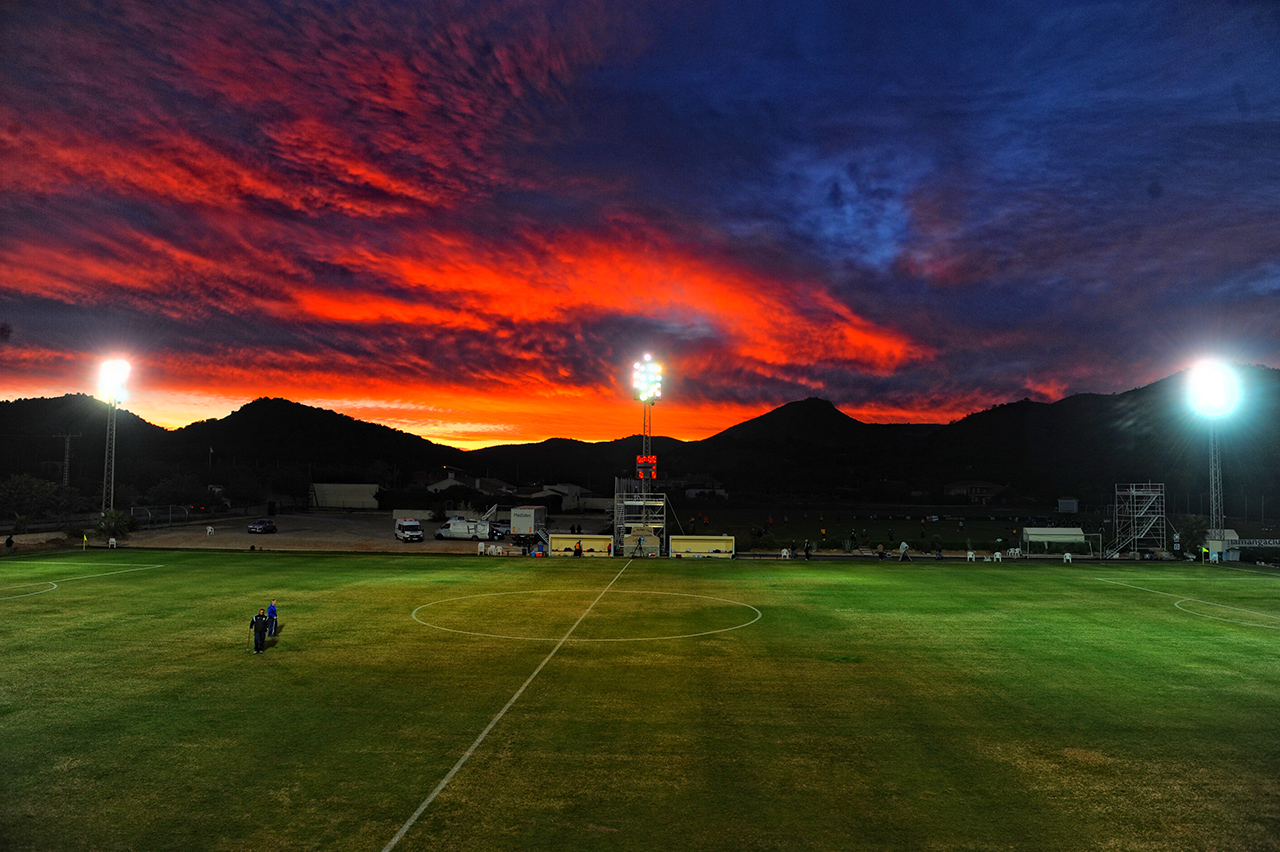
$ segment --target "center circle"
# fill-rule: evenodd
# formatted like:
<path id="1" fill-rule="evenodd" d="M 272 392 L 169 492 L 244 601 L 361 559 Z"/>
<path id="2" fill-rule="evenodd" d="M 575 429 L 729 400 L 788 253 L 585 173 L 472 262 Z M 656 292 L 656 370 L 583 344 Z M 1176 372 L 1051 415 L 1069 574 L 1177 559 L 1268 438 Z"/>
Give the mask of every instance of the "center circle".
<path id="1" fill-rule="evenodd" d="M 653 624 L 655 635 L 597 636 L 567 637 L 568 642 L 630 642 L 693 638 L 736 630 L 754 623 L 762 617 L 760 610 L 748 604 L 714 596 L 662 591 L 610 591 L 602 598 L 597 590 L 569 589 L 540 590 L 485 593 L 438 600 L 416 607 L 411 617 L 420 624 L 438 630 L 472 636 L 521 641 L 560 642 L 571 629 L 576 633 L 585 626 L 585 632 L 634 621 L 636 625 Z M 493 599 L 541 596 L 559 595 L 554 604 L 535 608 L 513 606 L 496 612 Z M 623 596 L 647 596 L 663 604 L 657 607 L 643 603 L 619 607 L 617 599 Z M 710 629 L 679 632 L 671 628 L 691 620 L 711 621 Z M 463 629 L 476 623 L 500 620 L 512 625 L 491 629 Z M 601 618 L 579 625 L 578 620 L 589 606 Z M 561 622 L 560 635 L 536 635 L 547 631 L 547 622 Z M 739 608 L 755 614 L 743 621 L 732 612 Z M 433 607 L 438 615 L 428 612 Z M 458 624 L 439 623 L 452 621 Z"/>

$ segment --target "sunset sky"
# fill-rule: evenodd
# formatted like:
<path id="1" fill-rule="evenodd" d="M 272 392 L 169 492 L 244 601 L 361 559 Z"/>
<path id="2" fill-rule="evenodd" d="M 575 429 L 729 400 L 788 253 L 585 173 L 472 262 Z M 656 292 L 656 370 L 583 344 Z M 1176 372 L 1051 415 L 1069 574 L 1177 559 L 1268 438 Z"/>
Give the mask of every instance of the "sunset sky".
<path id="1" fill-rule="evenodd" d="M 629 389 L 631 364 L 648 351 L 667 366 L 667 386 L 654 414 L 654 433 L 697 440 L 792 400 L 821 396 L 864 422 L 946 422 L 1002 402 L 1129 390 L 1181 370 L 1205 353 L 1280 367 L 1280 6 L 1273 0 L 1173 2 L 832 2 L 377 1 L 7 0 L 0 12 L 0 399 L 94 392 L 104 358 L 130 359 L 128 410 L 166 428 L 227 414 L 259 396 L 291 398 L 464 448 L 562 437 L 604 441 L 639 433 L 643 416 Z"/>

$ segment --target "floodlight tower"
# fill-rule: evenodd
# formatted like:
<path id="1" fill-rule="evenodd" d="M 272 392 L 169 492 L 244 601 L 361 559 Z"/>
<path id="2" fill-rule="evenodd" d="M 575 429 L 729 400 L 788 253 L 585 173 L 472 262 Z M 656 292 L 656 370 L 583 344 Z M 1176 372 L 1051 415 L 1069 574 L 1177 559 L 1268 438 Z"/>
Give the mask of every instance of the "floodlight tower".
<path id="1" fill-rule="evenodd" d="M 1210 542 L 1216 542 L 1217 546 L 1225 550 L 1225 527 L 1220 452 L 1216 426 L 1220 419 L 1232 413 L 1240 400 L 1240 388 L 1238 379 L 1233 371 L 1225 364 L 1215 361 L 1203 361 L 1193 367 L 1188 378 L 1188 396 L 1191 408 L 1210 422 L 1210 520 L 1208 536 Z"/>
<path id="2" fill-rule="evenodd" d="M 652 451 L 652 406 L 661 397 L 662 371 L 661 365 L 653 361 L 651 354 L 645 354 L 642 362 L 636 362 L 633 366 L 633 387 L 636 399 L 642 403 L 643 416 L 642 452 L 637 458 L 637 475 L 641 482 L 641 493 L 648 493 L 648 481 L 656 478 L 656 457 Z"/>
<path id="3" fill-rule="evenodd" d="M 124 384 L 130 372 L 130 365 L 126 361 L 115 359 L 103 363 L 100 374 L 99 385 L 99 395 L 108 403 L 108 415 L 104 469 L 102 514 L 114 509 L 114 478 L 117 404 L 126 398 Z"/>

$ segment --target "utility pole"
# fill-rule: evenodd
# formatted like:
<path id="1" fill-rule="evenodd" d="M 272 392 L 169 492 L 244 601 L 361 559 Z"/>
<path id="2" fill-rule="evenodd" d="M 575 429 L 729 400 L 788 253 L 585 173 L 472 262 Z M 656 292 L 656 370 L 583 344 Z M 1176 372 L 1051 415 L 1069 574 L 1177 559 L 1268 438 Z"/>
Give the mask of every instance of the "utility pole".
<path id="1" fill-rule="evenodd" d="M 80 434 L 71 435 L 68 434 L 64 435 L 56 435 L 52 437 L 65 439 L 64 450 L 63 477 L 63 487 L 69 487 L 69 468 L 71 452 L 71 439 L 81 437 Z"/>

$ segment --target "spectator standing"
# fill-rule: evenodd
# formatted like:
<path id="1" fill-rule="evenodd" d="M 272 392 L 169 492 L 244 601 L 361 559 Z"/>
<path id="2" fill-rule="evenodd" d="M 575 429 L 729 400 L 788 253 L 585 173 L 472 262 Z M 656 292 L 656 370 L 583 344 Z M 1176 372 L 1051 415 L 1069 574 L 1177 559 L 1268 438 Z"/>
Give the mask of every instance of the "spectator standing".
<path id="1" fill-rule="evenodd" d="M 250 625 L 254 638 L 254 654 L 261 654 L 265 649 L 265 641 L 269 620 L 264 610 L 260 609 L 259 613 L 251 619 Z"/>

